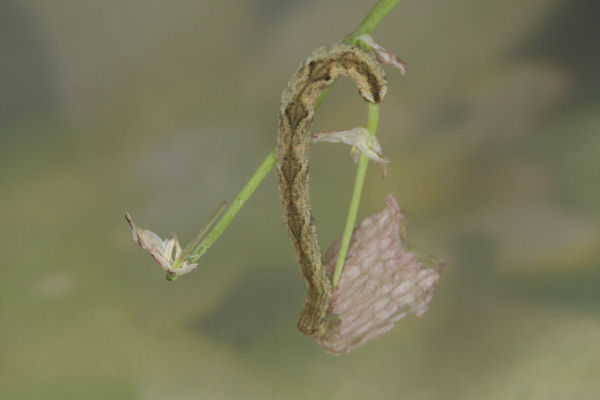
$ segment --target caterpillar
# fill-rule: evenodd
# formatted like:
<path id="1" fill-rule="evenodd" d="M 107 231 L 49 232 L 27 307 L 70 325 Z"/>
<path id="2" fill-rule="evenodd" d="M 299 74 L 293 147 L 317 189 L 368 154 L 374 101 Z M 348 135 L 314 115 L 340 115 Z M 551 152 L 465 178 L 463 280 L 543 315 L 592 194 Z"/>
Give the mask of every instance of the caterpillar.
<path id="1" fill-rule="evenodd" d="M 298 329 L 306 335 L 317 335 L 321 332 L 329 306 L 332 290 L 331 283 L 324 270 L 321 252 L 318 242 L 309 195 L 309 145 L 315 104 L 321 93 L 340 75 L 350 77 L 358 87 L 360 95 L 367 101 L 377 103 L 381 102 L 387 90 L 387 86 L 384 72 L 372 54 L 354 45 L 339 43 L 334 45 L 317 49 L 301 64 L 282 93 L 278 128 L 276 154 L 282 212 L 286 221 L 288 232 L 294 246 L 301 272 L 306 282 L 307 294 L 298 323 Z"/>

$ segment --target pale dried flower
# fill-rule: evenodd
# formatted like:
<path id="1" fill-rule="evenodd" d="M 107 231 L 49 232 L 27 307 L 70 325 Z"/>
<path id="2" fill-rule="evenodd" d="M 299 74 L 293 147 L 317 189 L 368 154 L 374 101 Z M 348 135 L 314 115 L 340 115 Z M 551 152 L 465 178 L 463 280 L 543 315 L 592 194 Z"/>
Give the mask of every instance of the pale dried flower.
<path id="1" fill-rule="evenodd" d="M 408 68 L 407 64 L 398 57 L 392 52 L 388 50 L 376 43 L 371 35 L 367 34 L 363 34 L 356 38 L 370 47 L 375 55 L 377 59 L 380 63 L 386 64 L 398 69 L 402 75 L 406 75 Z"/>
<path id="2" fill-rule="evenodd" d="M 409 250 L 400 238 L 406 216 L 399 208 L 395 197 L 391 194 L 386 197 L 386 206 L 382 211 L 363 220 L 354 230 L 342 275 L 333 293 L 327 318 L 328 324 L 326 331 L 312 337 L 322 349 L 332 354 L 343 354 L 353 350 L 389 331 L 395 323 L 409 313 L 421 316 L 427 311 L 436 285 L 439 281 L 441 268 L 424 268 L 413 252 Z M 328 251 L 325 262 L 328 275 L 332 277 L 340 244 L 339 238 Z"/>
<path id="3" fill-rule="evenodd" d="M 174 234 L 172 239 L 162 239 L 155 233 L 149 230 L 140 228 L 134 223 L 130 215 L 126 213 L 125 217 L 131 227 L 133 239 L 145 251 L 150 254 L 153 258 L 167 274 L 167 279 L 171 280 L 178 276 L 188 273 L 195 269 L 198 264 L 189 262 L 188 260 L 180 260 L 182 250 L 179 241 Z"/>
<path id="4" fill-rule="evenodd" d="M 356 162 L 357 162 L 361 153 L 363 154 L 373 161 L 383 165 L 385 165 L 390 162 L 383 154 L 382 148 L 376 137 L 372 135 L 363 127 L 356 127 L 350 130 L 316 133 L 312 133 L 312 140 L 315 142 L 345 143 L 353 146 L 353 149 L 359 150 L 353 153 Z"/>

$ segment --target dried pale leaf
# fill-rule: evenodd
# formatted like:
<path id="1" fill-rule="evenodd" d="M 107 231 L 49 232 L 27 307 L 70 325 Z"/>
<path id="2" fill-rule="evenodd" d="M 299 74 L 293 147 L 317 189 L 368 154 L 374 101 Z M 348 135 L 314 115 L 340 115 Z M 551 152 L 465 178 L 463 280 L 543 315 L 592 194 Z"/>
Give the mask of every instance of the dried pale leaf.
<path id="1" fill-rule="evenodd" d="M 354 230 L 344 269 L 337 287 L 333 293 L 327 318 L 329 322 L 326 331 L 312 337 L 323 350 L 335 354 L 342 354 L 353 350 L 389 331 L 398 320 L 411 313 L 421 316 L 427 311 L 435 289 L 440 277 L 440 269 L 424 268 L 413 252 L 408 250 L 400 239 L 400 235 L 406 216 L 399 208 L 396 200 L 393 195 L 387 195 L 386 206 L 382 211 L 363 220 Z M 330 248 L 326 257 L 326 269 L 331 278 L 339 250 L 340 238 Z"/>

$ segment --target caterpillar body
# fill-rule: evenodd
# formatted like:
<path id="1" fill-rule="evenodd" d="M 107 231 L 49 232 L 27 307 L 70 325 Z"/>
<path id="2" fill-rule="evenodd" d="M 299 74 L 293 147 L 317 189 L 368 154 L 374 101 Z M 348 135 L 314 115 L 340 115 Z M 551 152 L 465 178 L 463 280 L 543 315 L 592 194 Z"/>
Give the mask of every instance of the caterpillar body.
<path id="1" fill-rule="evenodd" d="M 315 104 L 321 93 L 340 75 L 350 77 L 358 87 L 360 95 L 367 101 L 377 103 L 381 102 L 387 90 L 387 86 L 384 72 L 372 54 L 354 45 L 339 43 L 334 45 L 317 49 L 302 63 L 290 80 L 287 88 L 282 92 L 276 153 L 282 211 L 287 224 L 289 234 L 294 246 L 301 272 L 306 282 L 307 294 L 298 323 L 299 330 L 308 335 L 317 335 L 321 332 L 329 306 L 332 288 L 323 266 L 321 252 L 318 242 L 309 195 L 309 145 Z"/>

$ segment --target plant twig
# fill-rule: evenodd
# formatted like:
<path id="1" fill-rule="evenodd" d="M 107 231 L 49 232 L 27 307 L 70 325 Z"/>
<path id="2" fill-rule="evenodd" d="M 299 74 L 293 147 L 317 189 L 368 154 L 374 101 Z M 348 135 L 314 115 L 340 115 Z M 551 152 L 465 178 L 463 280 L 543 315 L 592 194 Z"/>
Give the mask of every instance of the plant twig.
<path id="1" fill-rule="evenodd" d="M 371 10 L 352 33 L 346 41 L 354 42 L 356 37 L 365 34 L 370 34 L 387 15 L 397 4 L 400 0 L 380 0 Z"/>
<path id="2" fill-rule="evenodd" d="M 356 221 L 362 192 L 368 164 L 369 158 L 362 153 L 359 161 L 353 191 L 346 223 L 341 241 L 338 255 L 332 281 L 332 286 L 336 287 L 341 275 Z M 366 128 L 370 136 L 374 137 L 378 126 L 379 108 L 379 104 L 373 103 L 369 103 L 369 108 L 367 124 Z"/>
<path id="3" fill-rule="evenodd" d="M 338 255 L 332 281 L 332 286 L 336 288 L 342 273 L 345 260 L 356 221 L 359 206 L 368 164 L 368 159 L 363 153 L 360 158 L 356 174 L 355 183 L 343 235 L 341 241 Z M 393 9 L 399 0 L 380 0 L 371 10 L 359 25 L 345 41 L 363 47 L 366 46 L 355 38 L 364 34 L 370 34 L 385 16 Z M 367 122 L 366 128 L 371 137 L 375 137 L 378 124 L 379 112 L 379 104 L 369 103 Z"/>
<path id="4" fill-rule="evenodd" d="M 218 222 L 214 226 L 211 230 L 190 254 L 190 257 L 197 259 L 203 255 L 221 235 L 242 207 L 258 186 L 264 179 L 274 166 L 276 162 L 275 149 L 273 149 L 267 156 L 248 181 Z"/>

